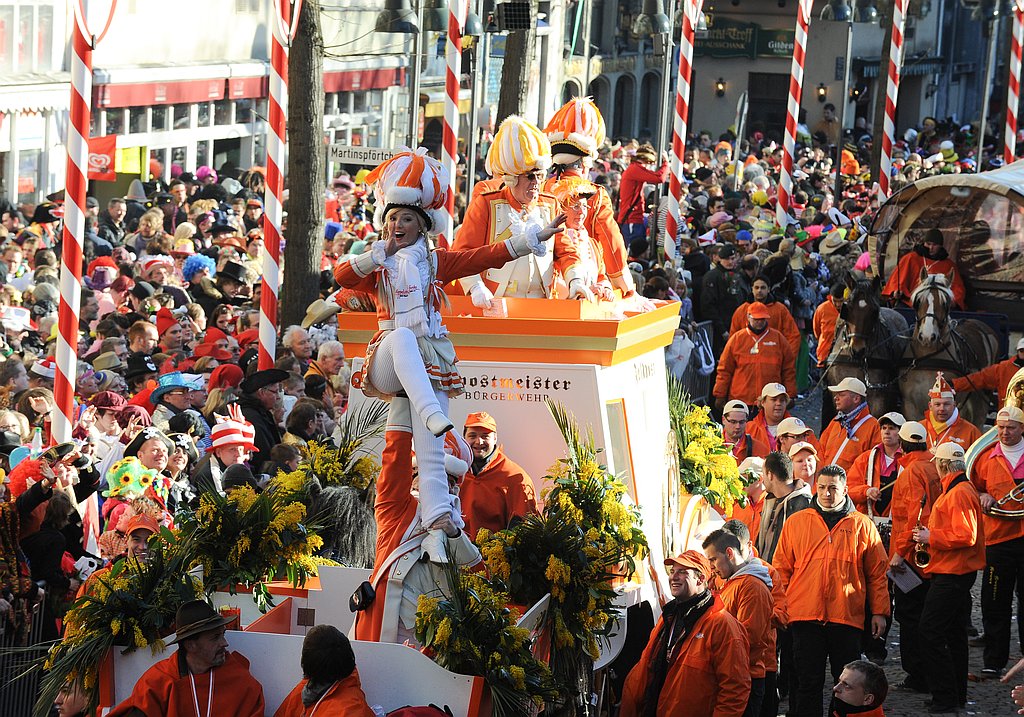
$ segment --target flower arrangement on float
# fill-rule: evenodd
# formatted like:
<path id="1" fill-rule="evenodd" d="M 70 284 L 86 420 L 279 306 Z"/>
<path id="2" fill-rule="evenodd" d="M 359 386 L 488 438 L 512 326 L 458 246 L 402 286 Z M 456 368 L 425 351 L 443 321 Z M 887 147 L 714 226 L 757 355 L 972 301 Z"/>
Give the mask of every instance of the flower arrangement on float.
<path id="1" fill-rule="evenodd" d="M 712 506 L 727 512 L 736 501 L 745 502 L 744 483 L 729 447 L 723 439 L 722 427 L 711 419 L 709 408 L 692 402 L 680 381 L 671 375 L 668 378 L 668 391 L 670 423 L 674 440 L 681 485 L 688 493 L 705 498 Z"/>
<path id="2" fill-rule="evenodd" d="M 493 533 L 481 529 L 476 538 L 489 573 L 486 583 L 490 591 L 517 605 L 533 605 L 550 593 L 545 629 L 550 633 L 550 664 L 556 692 L 555 702 L 565 705 L 585 705 L 590 698 L 590 670 L 600 651 L 599 640 L 612 635 L 616 580 L 633 577 L 637 560 L 646 556 L 648 550 L 637 509 L 624 503 L 626 487 L 597 462 L 598 452 L 591 432 L 584 435 L 570 414 L 561 405 L 547 404 L 568 446 L 567 456 L 555 462 L 545 480 L 552 485 L 546 494 L 543 514 L 528 516 L 511 528 Z M 435 623 L 452 610 L 448 597 L 420 604 L 419 618 L 427 625 Z M 443 644 L 430 646 L 442 661 L 448 659 L 446 654 L 452 641 L 462 644 L 472 636 L 464 634 L 458 622 L 452 622 Z"/>

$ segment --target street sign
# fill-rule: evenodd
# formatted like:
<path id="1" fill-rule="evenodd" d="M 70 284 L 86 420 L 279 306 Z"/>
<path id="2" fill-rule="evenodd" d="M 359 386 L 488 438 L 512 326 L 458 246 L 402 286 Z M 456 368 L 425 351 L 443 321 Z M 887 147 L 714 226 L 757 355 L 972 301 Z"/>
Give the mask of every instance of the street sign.
<path id="1" fill-rule="evenodd" d="M 328 146 L 327 151 L 327 161 L 332 162 L 370 166 L 376 166 L 389 159 L 395 154 L 395 150 L 382 148 L 373 148 L 336 143 Z"/>

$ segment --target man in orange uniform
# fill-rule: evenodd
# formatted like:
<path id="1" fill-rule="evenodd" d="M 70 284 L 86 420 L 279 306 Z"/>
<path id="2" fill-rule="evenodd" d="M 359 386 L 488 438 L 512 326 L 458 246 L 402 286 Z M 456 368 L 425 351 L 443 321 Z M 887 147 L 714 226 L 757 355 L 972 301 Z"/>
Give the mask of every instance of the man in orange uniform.
<path id="1" fill-rule="evenodd" d="M 838 413 L 821 435 L 821 455 L 823 463 L 839 465 L 846 471 L 850 469 L 858 457 L 880 441 L 881 435 L 878 422 L 871 414 L 866 400 L 867 388 L 861 380 L 847 376 L 839 384 L 829 387 Z"/>
<path id="2" fill-rule="evenodd" d="M 921 615 L 930 583 L 930 567 L 918 568 L 915 563 L 916 544 L 913 540 L 913 530 L 919 524 L 926 525 L 931 509 L 942 490 L 939 478 L 926 443 L 926 429 L 920 422 L 906 421 L 899 432 L 903 455 L 899 460 L 901 470 L 892 491 L 891 509 L 890 568 L 894 573 L 915 572 L 923 582 L 906 592 L 894 585 L 894 619 L 900 623 L 900 647 L 901 663 L 906 675 L 899 687 L 919 692 L 928 692 L 926 660 L 920 630 Z"/>
<path id="3" fill-rule="evenodd" d="M 870 612 L 872 637 L 883 635 L 890 606 L 886 575 L 887 559 L 877 530 L 869 519 L 856 511 L 846 492 L 846 473 L 840 466 L 826 465 L 818 475 L 816 497 L 809 508 L 790 517 L 784 525 L 772 563 L 778 571 L 787 595 L 797 686 L 796 694 L 791 694 L 791 714 L 795 717 L 821 717 L 825 660 L 829 660 L 834 680 L 839 681 L 842 665 L 859 658 L 861 653 L 861 636 L 866 620 L 866 607 Z"/>
<path id="4" fill-rule="evenodd" d="M 767 665 L 775 663 L 775 647 L 774 630 L 771 624 L 773 609 L 771 589 L 773 583 L 767 568 L 756 558 L 744 557 L 739 539 L 731 532 L 719 529 L 709 535 L 703 542 L 702 546 L 713 570 L 722 581 L 720 592 L 720 597 L 727 611 L 735 617 L 745 629 L 749 644 L 749 667 L 751 679 L 750 695 L 744 717 L 759 717 L 765 692 L 765 677 Z"/>
<path id="5" fill-rule="evenodd" d="M 756 541 L 767 496 L 767 491 L 763 481 L 764 459 L 757 457 L 750 457 L 743 460 L 738 467 L 741 478 L 745 483 L 744 489 L 746 497 L 746 505 L 733 504 L 732 519 L 740 521 L 745 525 L 750 534 L 752 541 Z"/>
<path id="6" fill-rule="evenodd" d="M 939 371 L 934 385 L 929 392 L 929 403 L 923 421 L 928 431 L 928 441 L 930 449 L 944 442 L 955 442 L 966 451 L 980 436 L 980 431 L 976 426 L 960 416 L 956 403 L 956 393 L 945 379 L 943 374 Z"/>
<path id="7" fill-rule="evenodd" d="M 555 113 L 544 130 L 551 144 L 552 160 L 556 176 L 549 178 L 544 187 L 545 192 L 552 194 L 554 186 L 559 180 L 571 177 L 588 179 L 587 174 L 598 154 L 597 150 L 605 142 L 605 124 L 597 105 L 589 98 L 573 98 Z M 607 276 L 612 285 L 626 296 L 635 292 L 632 275 L 626 267 L 628 252 L 615 216 L 610 197 L 604 187 L 596 187 L 597 191 L 587 199 L 588 210 L 584 223 L 587 233 L 596 240 L 602 249 L 602 256 Z"/>
<path id="8" fill-rule="evenodd" d="M 955 712 L 966 704 L 968 671 L 968 645 L 967 628 L 972 605 L 971 589 L 976 579 L 976 572 L 985 566 L 985 541 L 982 509 L 976 489 L 965 474 L 964 449 L 956 443 L 948 442 L 938 446 L 933 457 L 942 487 L 942 493 L 934 503 L 926 527 L 914 528 L 913 540 L 929 547 L 931 555 L 930 567 L 932 577 L 921 618 L 921 637 L 927 656 L 928 682 L 933 698 L 930 712 Z"/>
<path id="9" fill-rule="evenodd" d="M 108 713 L 110 717 L 190 717 L 205 706 L 202 714 L 220 717 L 264 717 L 265 707 L 262 686 L 250 673 L 248 659 L 236 652 L 228 652 L 224 626 L 234 618 L 223 617 L 205 601 L 195 600 L 181 604 L 176 613 L 174 642 L 178 643 L 178 650 L 150 667 L 139 679 L 128 698 Z"/>
<path id="10" fill-rule="evenodd" d="M 964 377 L 954 379 L 952 386 L 955 392 L 984 391 L 995 392 L 997 399 L 1001 404 L 1006 395 L 1008 384 L 1014 375 L 1024 367 L 1024 337 L 1018 341 L 1016 348 L 1016 354 L 1012 357 Z"/>
<path id="11" fill-rule="evenodd" d="M 899 471 L 899 459 L 903 454 L 901 446 L 899 431 L 906 421 L 902 414 L 895 412 L 888 412 L 878 419 L 881 441 L 856 459 L 848 474 L 848 491 L 855 504 L 858 511 L 874 518 L 888 516 L 893 487 Z"/>
<path id="12" fill-rule="evenodd" d="M 758 387 L 768 383 L 780 383 L 784 385 L 787 395 L 796 395 L 795 353 L 786 339 L 779 331 L 768 326 L 769 313 L 766 307 L 758 301 L 748 306 L 746 327 L 741 331 L 730 336 L 721 357 L 713 393 L 717 407 L 721 410 L 729 399 L 738 399 L 750 404 L 758 398 Z"/>
<path id="13" fill-rule="evenodd" d="M 820 453 L 820 444 L 813 432 L 800 418 L 793 416 L 787 416 L 778 424 L 776 432 L 777 436 L 777 450 L 788 455 L 792 446 L 798 443 L 807 443 L 814 447 L 816 455 Z"/>
<path id="14" fill-rule="evenodd" d="M 794 357 L 798 352 L 801 341 L 801 334 L 787 306 L 776 300 L 771 293 L 769 280 L 764 275 L 759 275 L 752 281 L 752 301 L 741 304 L 732 315 L 729 331 L 730 335 L 741 332 L 747 320 L 747 310 L 752 303 L 759 302 L 767 307 L 769 314 L 768 326 L 782 333 L 786 338 L 792 348 Z"/>
<path id="15" fill-rule="evenodd" d="M 463 482 L 460 494 L 463 512 L 469 536 L 475 540 L 478 531 L 482 528 L 495 532 L 507 528 L 512 520 L 537 512 L 534 483 L 525 470 L 506 456 L 499 445 L 496 422 L 487 412 L 474 412 L 467 416 L 463 434 L 473 453 L 472 469 Z"/>
<path id="16" fill-rule="evenodd" d="M 839 680 L 832 690 L 833 698 L 829 710 L 829 717 L 847 717 L 852 714 L 861 717 L 884 717 L 883 703 L 888 693 L 888 682 L 884 671 L 878 665 L 862 660 L 856 660 L 845 665 Z"/>
<path id="17" fill-rule="evenodd" d="M 985 514 L 984 520 L 986 564 L 981 599 L 985 639 L 983 675 L 1000 676 L 1009 658 L 1012 605 L 1015 588 L 1024 577 L 1024 521 Z M 979 500 L 983 510 L 987 512 L 1024 481 L 1024 411 L 1017 407 L 1007 406 L 998 411 L 996 422 L 998 441 L 981 453 L 973 464 L 972 482 L 979 491 Z M 998 507 L 1005 510 L 1024 510 L 1024 501 L 1010 500 Z"/>
<path id="18" fill-rule="evenodd" d="M 709 588 L 711 568 L 704 554 L 690 550 L 664 561 L 669 573 L 669 586 L 673 599 L 663 607 L 662 614 L 639 661 L 626 678 L 619 713 L 620 717 L 646 717 L 650 715 L 669 715 L 676 717 L 738 717 L 744 715 L 750 692 L 749 645 L 744 627 L 724 608 L 721 599 L 716 599 Z"/>
<path id="19" fill-rule="evenodd" d="M 910 298 L 924 275 L 940 274 L 953 277 L 950 284 L 957 307 L 964 309 L 966 292 L 956 264 L 949 256 L 944 246 L 944 237 L 940 230 L 933 228 L 926 232 L 921 243 L 917 244 L 912 251 L 901 258 L 882 291 L 882 295 L 910 305 Z"/>
<path id="20" fill-rule="evenodd" d="M 550 146 L 546 137 L 532 124 L 517 116 L 511 116 L 502 123 L 488 154 L 487 167 L 492 176 L 503 178 L 504 188 L 476 196 L 470 203 L 452 245 L 453 250 L 468 250 L 502 242 L 519 232 L 528 231 L 527 222 L 545 227 L 558 213 L 557 199 L 540 191 L 545 171 L 551 164 Z M 460 286 L 478 308 L 490 307 L 493 299 L 501 296 L 537 298 L 551 297 L 554 286 L 556 264 L 574 260 L 561 255 L 559 242 L 552 240 L 547 242 L 548 252 L 542 257 L 533 254 L 517 258 L 500 267 L 459 279 Z M 574 297 L 573 289 L 583 285 L 581 281 L 576 287 L 570 287 L 570 298 Z"/>
<path id="21" fill-rule="evenodd" d="M 777 429 L 780 423 L 788 414 L 789 397 L 786 386 L 776 382 L 763 385 L 757 402 L 760 407 L 760 411 L 748 424 L 747 431 L 754 439 L 758 440 L 768 447 L 769 451 L 782 450 L 777 441 Z"/>
<path id="22" fill-rule="evenodd" d="M 750 436 L 747 430 L 749 410 L 746 404 L 739 400 L 731 400 L 725 406 L 722 413 L 723 440 L 732 446 L 731 451 L 738 464 L 751 457 L 763 458 L 769 451 L 766 445 Z"/>
<path id="23" fill-rule="evenodd" d="M 818 368 L 824 368 L 827 364 L 828 358 L 832 351 L 839 318 L 839 314 L 846 288 L 842 282 L 838 282 L 830 288 L 830 294 L 825 301 L 820 304 L 814 313 L 812 321 L 812 330 L 817 342 L 816 356 Z"/>
<path id="24" fill-rule="evenodd" d="M 312 627 L 303 640 L 301 663 L 303 678 L 293 689 L 274 713 L 274 717 L 363 717 L 373 717 L 374 713 L 368 705 L 356 667 L 354 651 L 348 638 L 332 625 L 321 624 Z"/>

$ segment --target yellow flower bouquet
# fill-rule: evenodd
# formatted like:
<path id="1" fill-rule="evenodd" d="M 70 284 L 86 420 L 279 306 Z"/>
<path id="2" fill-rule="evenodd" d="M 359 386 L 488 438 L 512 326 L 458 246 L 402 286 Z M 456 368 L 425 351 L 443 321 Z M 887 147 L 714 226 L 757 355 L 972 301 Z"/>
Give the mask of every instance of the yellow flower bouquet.
<path id="1" fill-rule="evenodd" d="M 728 445 L 724 441 L 721 426 L 710 419 L 710 408 L 692 403 L 686 393 L 682 383 L 669 375 L 668 389 L 670 421 L 675 440 L 680 481 L 684 489 L 691 494 L 704 497 L 711 505 L 726 511 L 737 501 L 745 501 L 744 484 Z"/>

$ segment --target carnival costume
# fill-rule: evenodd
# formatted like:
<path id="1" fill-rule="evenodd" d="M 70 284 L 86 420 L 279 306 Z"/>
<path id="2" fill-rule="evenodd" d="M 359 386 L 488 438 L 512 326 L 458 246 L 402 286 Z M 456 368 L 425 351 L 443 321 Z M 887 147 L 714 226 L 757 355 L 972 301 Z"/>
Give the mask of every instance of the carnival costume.
<path id="1" fill-rule="evenodd" d="M 566 216 L 565 241 L 574 249 L 579 261 L 565 272 L 565 280 L 569 283 L 578 278 L 583 282 L 590 299 L 597 298 L 608 301 L 614 298 L 613 287 L 607 274 L 602 248 L 588 230 L 587 221 L 590 214 L 589 200 L 595 195 L 597 187 L 587 180 L 577 176 L 567 176 L 551 185 L 551 192 L 559 202 L 560 209 Z"/>
<path id="2" fill-rule="evenodd" d="M 343 261 L 334 272 L 340 286 L 376 293 L 378 301 L 379 330 L 368 345 L 363 369 L 354 379 L 367 395 L 388 399 L 404 392 L 413 406 L 413 440 L 419 464 L 421 517 L 423 524 L 430 527 L 448 517 L 454 525 L 462 519 L 454 508 L 444 467 L 443 435 L 453 426 L 447 415 L 449 397 L 461 394 L 465 385 L 456 367 L 456 355 L 439 311 L 447 303 L 441 286 L 456 279 L 498 267 L 531 253 L 542 258 L 548 250 L 539 235 L 553 235 L 554 227 L 543 228 L 520 221 L 506 240 L 466 251 L 431 251 L 425 232 L 444 232 L 448 217 L 444 209 L 448 191 L 448 172 L 422 148 L 412 151 L 404 150 L 369 173 L 367 183 L 374 185 L 376 203 L 375 224 L 383 234 L 370 251 Z M 401 210 L 413 211 L 420 219 L 420 233 L 413 243 L 390 255 L 385 248 L 405 239 L 404 234 L 382 221 L 396 219 Z M 444 562 L 444 532 L 435 527 L 425 541 L 425 547 L 433 559 Z"/>

